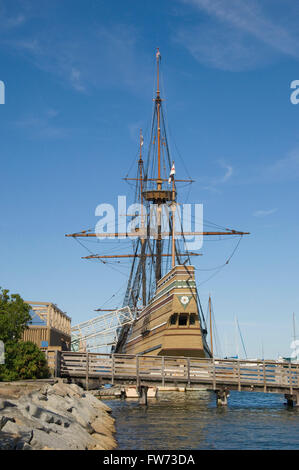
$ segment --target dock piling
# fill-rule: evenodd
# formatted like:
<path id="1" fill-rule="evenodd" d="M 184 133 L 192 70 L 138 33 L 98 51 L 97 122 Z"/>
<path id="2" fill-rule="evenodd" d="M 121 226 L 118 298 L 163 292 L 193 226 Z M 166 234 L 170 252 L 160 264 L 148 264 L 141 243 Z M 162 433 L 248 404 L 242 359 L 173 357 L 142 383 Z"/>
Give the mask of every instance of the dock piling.
<path id="1" fill-rule="evenodd" d="M 229 391 L 225 386 L 225 388 L 217 389 L 215 390 L 217 403 L 217 406 L 227 406 L 228 403 Z"/>
<path id="2" fill-rule="evenodd" d="M 148 386 L 140 386 L 138 387 L 139 399 L 139 404 L 147 406 L 147 400 Z"/>
<path id="3" fill-rule="evenodd" d="M 285 397 L 287 401 L 287 406 L 294 407 L 299 406 L 299 394 L 298 392 L 296 393 L 285 394 Z"/>

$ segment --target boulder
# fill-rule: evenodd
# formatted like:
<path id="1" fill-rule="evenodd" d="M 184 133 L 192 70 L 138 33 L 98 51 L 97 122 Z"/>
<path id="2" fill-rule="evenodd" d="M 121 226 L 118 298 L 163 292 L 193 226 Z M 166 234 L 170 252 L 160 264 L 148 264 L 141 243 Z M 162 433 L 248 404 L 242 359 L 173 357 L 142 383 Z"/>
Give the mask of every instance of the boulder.
<path id="1" fill-rule="evenodd" d="M 8 400 L 2 399 L 0 399 L 0 411 L 8 407 L 14 407 L 17 405 L 13 402 Z"/>
<path id="2" fill-rule="evenodd" d="M 13 419 L 7 416 L 1 416 L 0 419 L 0 430 L 2 430 L 8 421 L 13 421 Z"/>
<path id="3" fill-rule="evenodd" d="M 4 432 L 0 431 L 0 450 L 11 450 L 15 449 L 18 439 L 18 437 Z"/>
<path id="4" fill-rule="evenodd" d="M 25 443 L 30 443 L 30 442 L 32 438 L 32 429 L 27 427 L 24 425 L 19 425 L 14 422 L 10 421 L 8 421 L 5 425 L 2 430 L 7 433 L 9 433 L 16 436 Z"/>
<path id="5" fill-rule="evenodd" d="M 112 410 L 90 393 L 83 390 L 75 384 L 68 384 L 58 381 L 52 386 L 48 384 L 33 388 L 28 392 L 17 399 L 7 399 L 3 397 L 0 400 L 0 449 L 33 450 L 51 449 L 64 450 L 104 449 L 108 450 L 116 447 L 116 442 L 113 436 L 114 428 L 114 419 L 107 413 Z"/>
<path id="6" fill-rule="evenodd" d="M 55 383 L 52 387 L 51 393 L 64 397 L 66 396 L 80 398 L 82 395 L 82 389 L 75 385 L 75 387 L 69 385 L 61 382 Z"/>
<path id="7" fill-rule="evenodd" d="M 105 404 L 93 395 L 88 393 L 85 393 L 82 397 L 82 402 L 88 403 L 90 405 L 97 409 L 108 412 L 108 413 L 111 412 L 111 408 L 110 408 Z"/>
<path id="8" fill-rule="evenodd" d="M 98 417 L 96 420 L 91 423 L 91 425 L 94 430 L 94 432 L 101 434 L 110 435 L 115 432 L 114 421 L 114 419 L 109 416 L 101 416 L 103 417 Z"/>
<path id="9" fill-rule="evenodd" d="M 79 386 L 76 384 L 69 384 L 68 387 L 76 393 L 81 396 L 84 394 L 84 390 Z"/>
<path id="10" fill-rule="evenodd" d="M 34 449 L 41 450 L 45 447 L 47 447 L 58 450 L 67 450 L 69 449 L 68 445 L 62 437 L 58 434 L 53 432 L 51 433 L 46 433 L 37 429 L 33 429 L 33 436 L 30 444 Z M 79 449 L 81 447 L 74 447 Z"/>
<path id="11" fill-rule="evenodd" d="M 35 418 L 41 421 L 49 424 L 53 423 L 60 426 L 67 427 L 71 424 L 69 419 L 60 414 L 57 413 L 45 408 L 38 406 L 33 403 L 29 403 L 27 406 L 22 409 L 23 414 L 28 417 Z"/>
<path id="12" fill-rule="evenodd" d="M 96 433 L 91 436 L 96 440 L 96 445 L 93 447 L 88 448 L 91 450 L 109 450 L 114 449 L 118 446 L 117 445 L 116 441 L 113 436 L 109 436 L 109 437 L 102 434 L 100 434 Z"/>
<path id="13" fill-rule="evenodd" d="M 25 442 L 21 440 L 16 443 L 15 450 L 34 450 L 32 446 L 26 442 Z"/>

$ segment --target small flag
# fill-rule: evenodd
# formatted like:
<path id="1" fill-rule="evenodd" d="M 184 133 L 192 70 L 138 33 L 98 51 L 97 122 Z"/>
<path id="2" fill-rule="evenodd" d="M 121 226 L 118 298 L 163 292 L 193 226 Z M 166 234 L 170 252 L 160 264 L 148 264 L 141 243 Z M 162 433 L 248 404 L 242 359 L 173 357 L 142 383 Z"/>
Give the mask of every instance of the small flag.
<path id="1" fill-rule="evenodd" d="M 142 133 L 140 136 L 140 145 L 143 146 L 144 145 L 144 141 Z"/>
<path id="2" fill-rule="evenodd" d="M 174 161 L 170 172 L 168 183 L 170 184 L 174 177 L 175 173 L 175 166 Z"/>
<path id="3" fill-rule="evenodd" d="M 161 60 L 161 55 L 159 49 L 160 48 L 157 49 L 156 58 L 157 60 Z"/>

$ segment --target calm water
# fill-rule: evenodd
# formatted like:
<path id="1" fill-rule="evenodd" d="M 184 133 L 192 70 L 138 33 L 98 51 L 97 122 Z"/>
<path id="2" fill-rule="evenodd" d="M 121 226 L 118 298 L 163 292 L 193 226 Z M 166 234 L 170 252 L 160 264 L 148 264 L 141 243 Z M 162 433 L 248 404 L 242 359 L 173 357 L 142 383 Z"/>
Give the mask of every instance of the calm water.
<path id="1" fill-rule="evenodd" d="M 168 449 L 173 450 L 218 449 L 299 449 L 299 408 L 287 408 L 284 404 L 285 400 L 282 395 L 242 392 L 230 392 L 228 408 L 217 408 L 214 393 L 205 391 L 184 393 L 174 392 L 162 392 L 159 398 L 150 400 L 147 407 L 140 405 L 135 401 L 121 400 L 108 400 L 104 401 L 112 408 L 113 415 L 116 419 L 117 440 L 119 444 L 119 449 L 152 450 Z"/>

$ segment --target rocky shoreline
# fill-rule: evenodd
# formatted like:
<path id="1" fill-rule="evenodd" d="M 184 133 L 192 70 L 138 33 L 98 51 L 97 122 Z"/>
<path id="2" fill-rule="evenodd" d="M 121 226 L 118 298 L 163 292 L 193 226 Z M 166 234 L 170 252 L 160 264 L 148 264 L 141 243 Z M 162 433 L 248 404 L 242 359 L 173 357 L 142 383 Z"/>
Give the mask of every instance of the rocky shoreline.
<path id="1" fill-rule="evenodd" d="M 4 385 L 0 383 L 0 450 L 111 450 L 118 447 L 114 436 L 115 431 L 114 420 L 110 415 L 111 409 L 97 398 L 90 392 L 85 391 L 75 384 L 66 384 L 60 380 L 53 384 L 29 384 L 23 387 Z"/>

